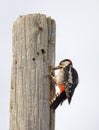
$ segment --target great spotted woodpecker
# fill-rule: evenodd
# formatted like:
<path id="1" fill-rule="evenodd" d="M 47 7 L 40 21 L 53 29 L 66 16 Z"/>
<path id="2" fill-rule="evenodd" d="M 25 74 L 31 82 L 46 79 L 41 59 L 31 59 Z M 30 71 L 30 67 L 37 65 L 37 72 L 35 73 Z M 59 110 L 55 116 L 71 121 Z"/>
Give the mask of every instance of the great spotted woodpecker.
<path id="1" fill-rule="evenodd" d="M 53 80 L 59 88 L 60 92 L 56 94 L 52 100 L 51 100 L 50 104 L 51 108 L 56 109 L 60 103 L 61 105 L 63 101 L 67 99 L 69 104 L 70 104 L 73 94 L 75 89 L 78 84 L 78 78 L 79 80 L 77 71 L 73 68 L 73 66 L 72 61 L 68 59 L 64 59 L 66 60 L 62 60 L 57 67 L 53 68 L 52 71 L 53 69 L 52 73 L 54 70 L 59 70 L 58 74 L 55 76 L 51 73 L 51 76 Z"/>

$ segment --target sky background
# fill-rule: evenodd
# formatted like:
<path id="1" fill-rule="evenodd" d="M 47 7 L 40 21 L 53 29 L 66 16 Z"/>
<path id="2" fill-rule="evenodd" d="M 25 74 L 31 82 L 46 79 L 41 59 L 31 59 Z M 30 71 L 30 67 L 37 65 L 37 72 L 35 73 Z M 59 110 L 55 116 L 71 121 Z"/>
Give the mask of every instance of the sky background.
<path id="1" fill-rule="evenodd" d="M 80 81 L 78 86 L 74 94 L 72 101 L 70 106 L 67 102 L 63 102 L 62 108 L 60 105 L 56 111 L 55 130 L 99 130 L 99 91 L 99 75 L 98 77 L 99 71 L 99 0 L 4 0 L 2 1 L 0 0 L 0 33 L 1 37 L 0 38 L 0 66 L 0 99 L 0 130 L 9 130 L 9 112 L 10 90 L 11 69 L 12 59 L 12 27 L 13 23 L 20 15 L 37 13 L 46 14 L 46 16 L 51 16 L 56 22 L 56 64 L 58 64 L 61 60 L 66 58 L 70 58 L 73 62 L 74 67 L 78 70 Z"/>

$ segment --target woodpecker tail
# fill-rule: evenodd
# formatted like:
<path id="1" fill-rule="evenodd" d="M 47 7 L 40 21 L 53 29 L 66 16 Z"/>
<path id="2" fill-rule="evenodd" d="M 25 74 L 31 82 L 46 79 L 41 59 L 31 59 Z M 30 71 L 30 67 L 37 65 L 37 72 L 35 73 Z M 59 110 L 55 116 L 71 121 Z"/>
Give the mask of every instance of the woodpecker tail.
<path id="1" fill-rule="evenodd" d="M 70 105 L 72 98 L 72 97 L 74 93 L 74 90 L 76 89 L 72 89 L 70 93 L 70 97 L 68 98 L 68 102 Z"/>
<path id="2" fill-rule="evenodd" d="M 66 98 L 66 94 L 64 90 L 60 95 L 59 93 L 55 95 L 55 97 L 51 100 L 50 107 L 54 109 L 56 109 L 60 103 L 61 104 Z"/>

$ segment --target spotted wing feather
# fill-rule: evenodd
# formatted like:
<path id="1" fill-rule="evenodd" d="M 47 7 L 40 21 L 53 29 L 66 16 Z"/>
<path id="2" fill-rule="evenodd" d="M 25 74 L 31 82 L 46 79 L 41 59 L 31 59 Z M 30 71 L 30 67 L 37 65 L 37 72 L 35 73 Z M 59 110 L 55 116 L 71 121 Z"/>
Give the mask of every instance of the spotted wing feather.
<path id="1" fill-rule="evenodd" d="M 77 71 L 73 67 L 70 68 L 70 66 L 68 66 L 64 68 L 66 73 L 64 74 L 65 77 L 64 78 L 65 79 L 65 82 L 64 82 L 66 87 L 66 94 L 68 99 L 68 101 L 70 105 L 71 100 L 74 93 L 74 91 L 79 81 L 78 81 L 78 74 Z M 69 71 L 72 71 L 70 72 L 72 76 L 72 82 L 70 82 L 70 80 L 69 80 Z M 70 69 L 71 69 L 71 70 Z"/>

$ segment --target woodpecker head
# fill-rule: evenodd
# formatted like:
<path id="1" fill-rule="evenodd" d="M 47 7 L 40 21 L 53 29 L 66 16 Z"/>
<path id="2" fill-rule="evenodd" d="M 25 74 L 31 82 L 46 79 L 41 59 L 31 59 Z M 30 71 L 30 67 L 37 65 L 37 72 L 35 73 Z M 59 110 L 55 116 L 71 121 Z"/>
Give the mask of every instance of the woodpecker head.
<path id="1" fill-rule="evenodd" d="M 69 65 L 73 66 L 72 61 L 69 59 L 65 59 L 61 61 L 57 67 L 54 68 L 56 69 L 60 69 L 65 67 Z"/>
<path id="2" fill-rule="evenodd" d="M 67 59 L 62 60 L 59 64 L 59 66 L 63 67 L 63 68 L 69 65 L 73 66 L 71 65 L 73 65 L 71 60 Z"/>

